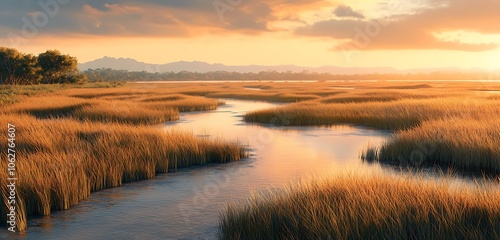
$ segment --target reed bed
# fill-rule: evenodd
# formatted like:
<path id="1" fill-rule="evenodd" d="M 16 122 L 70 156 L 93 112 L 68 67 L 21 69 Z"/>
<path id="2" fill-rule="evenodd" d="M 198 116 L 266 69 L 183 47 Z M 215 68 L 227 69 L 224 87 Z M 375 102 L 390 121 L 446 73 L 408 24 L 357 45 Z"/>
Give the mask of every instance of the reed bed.
<path id="1" fill-rule="evenodd" d="M 16 148 L 18 181 L 17 186 L 17 200 L 18 231 L 25 230 L 27 218 L 34 215 L 49 215 L 51 211 L 65 210 L 73 206 L 93 192 L 108 188 L 120 186 L 124 183 L 152 178 L 157 174 L 176 170 L 180 168 L 195 165 L 236 161 L 247 155 L 240 143 L 196 138 L 192 133 L 165 131 L 151 125 L 179 119 L 179 111 L 193 111 L 212 110 L 224 103 L 214 99 L 177 94 L 166 88 L 131 87 L 107 88 L 80 88 L 58 85 L 47 88 L 31 87 L 13 87 L 14 91 L 1 94 L 16 97 L 20 101 L 12 101 L 1 105 L 0 124 L 7 126 L 7 122 L 17 126 Z M 5 213 L 7 202 L 6 165 L 2 165 L 0 188 L 3 197 L 0 209 Z M 6 214 L 1 215 L 2 224 L 6 222 Z M 6 148 L 6 143 L 0 143 L 2 149 Z M 0 133 L 7 136 L 4 128 Z"/>
<path id="2" fill-rule="evenodd" d="M 204 111 L 216 110 L 218 106 L 225 104 L 223 101 L 219 101 L 215 99 L 211 99 L 203 97 L 195 96 L 183 96 L 182 98 L 178 98 L 178 96 L 173 96 L 171 100 L 166 101 L 162 100 L 169 97 L 161 97 L 156 101 L 152 101 L 151 99 L 147 99 L 147 101 L 142 104 L 148 108 L 153 109 L 172 109 L 170 108 L 176 109 L 181 112 Z"/>
<path id="3" fill-rule="evenodd" d="M 60 90 L 62 87 L 62 85 L 30 85 L 22 86 L 4 85 L 0 85 L 0 106 L 7 104 L 10 104 L 21 101 L 22 97 L 29 96 L 39 95 L 41 94 L 54 92 Z"/>
<path id="4" fill-rule="evenodd" d="M 29 98 L 22 102 L 16 103 L 2 109 L 5 113 L 24 114 L 28 114 L 42 119 L 55 118 L 70 118 L 83 121 L 106 122 L 137 124 L 145 125 L 163 123 L 163 122 L 177 120 L 179 117 L 179 112 L 174 106 L 158 109 L 148 108 L 147 104 L 130 101 L 114 101 L 95 99 L 85 99 L 56 95 L 50 95 L 46 96 L 41 96 L 34 98 Z"/>
<path id="5" fill-rule="evenodd" d="M 413 92 L 406 90 L 398 93 L 372 89 L 368 92 L 362 91 L 357 93 L 341 94 L 320 100 L 297 103 L 270 109 L 260 110 L 246 114 L 245 121 L 267 123 L 278 125 L 324 125 L 347 124 L 361 125 L 395 132 L 392 139 L 386 143 L 381 148 L 366 148 L 362 154 L 363 159 L 369 161 L 376 161 L 403 166 L 423 167 L 438 166 L 442 168 L 450 168 L 464 172 L 474 172 L 500 175 L 500 127 L 500 108 L 499 99 L 489 94 L 477 94 L 467 89 L 468 83 L 464 89 L 439 89 L 445 93 L 433 92 L 427 93 Z"/>
<path id="6" fill-rule="evenodd" d="M 148 125 L 152 124 L 156 124 L 179 119 L 179 111 L 173 107 L 158 109 L 154 109 L 146 107 L 142 104 L 138 104 L 134 102 L 122 101 L 99 101 L 98 103 L 84 106 L 78 109 L 71 114 L 71 117 L 85 121 L 110 122 L 135 124 L 137 125 L 144 124 Z"/>
<path id="7" fill-rule="evenodd" d="M 376 161 L 404 166 L 416 166 L 421 167 L 438 166 L 468 172 L 492 173 L 500 176 L 500 141 L 500 127 L 500 113 L 499 94 L 495 94 L 496 89 L 500 89 L 500 85 L 496 83 L 456 83 L 409 84 L 393 83 L 352 83 L 342 86 L 333 86 L 344 91 L 337 94 L 313 100 L 248 113 L 245 117 L 245 121 L 282 125 L 324 125 L 347 124 L 361 125 L 395 132 L 393 138 L 379 148 L 367 148 L 362 153 L 362 158 L 368 161 Z"/>
<path id="8" fill-rule="evenodd" d="M 29 114 L 41 118 L 71 118 L 83 121 L 110 122 L 147 125 L 163 123 L 163 122 L 177 120 L 179 117 L 179 112 L 215 110 L 220 105 L 225 103 L 215 99 L 193 96 L 160 93 L 152 91 L 148 94 L 138 94 L 126 89 L 97 89 L 92 91 L 92 93 L 80 93 L 82 89 L 70 89 L 57 94 L 50 94 L 33 98 L 28 98 L 23 101 L 6 106 L 3 111 L 8 113 L 25 114 Z"/>
<path id="9" fill-rule="evenodd" d="M 107 101 L 122 101 L 135 104 L 141 108 L 159 111 L 166 110 L 168 111 L 173 109 L 179 112 L 204 111 L 214 110 L 223 103 L 217 100 L 203 97 L 185 95 L 176 93 L 167 88 L 156 88 L 152 89 L 148 88 L 121 88 L 117 89 L 102 89 L 93 93 L 84 92 L 78 89 L 64 92 L 65 95 L 80 98 Z M 177 118 L 172 117 L 172 121 Z"/>
<path id="10" fill-rule="evenodd" d="M 366 154 L 374 157 L 367 158 L 377 161 L 401 165 L 428 166 L 446 166 L 462 170 L 484 171 L 493 173 L 500 176 L 500 118 L 494 116 L 490 116 L 483 119 L 476 120 L 455 118 L 430 121 L 424 122 L 418 127 L 406 130 L 400 131 L 396 134 L 387 142 L 378 149 L 374 147 L 366 152 L 378 152 L 375 154 Z"/>
<path id="11" fill-rule="evenodd" d="M 243 92 L 229 92 L 211 93 L 206 95 L 206 97 L 217 98 L 232 98 L 250 100 L 287 103 L 317 99 L 320 97 L 314 95 L 310 95 L 291 93 L 277 92 L 279 93 L 270 93 L 262 92 L 248 93 L 248 90 Z"/>
<path id="12" fill-rule="evenodd" d="M 163 132 L 155 128 L 125 124 L 110 124 L 86 121 L 82 122 L 69 119 L 38 119 L 30 115 L 0 114 L 0 124 L 5 126 L 9 123 L 16 125 L 18 134 L 16 139 L 18 207 L 18 230 L 23 231 L 26 227 L 26 219 L 33 215 L 49 215 L 51 211 L 65 210 L 76 204 L 93 192 L 108 188 L 121 186 L 123 183 L 145 179 L 154 178 L 156 174 L 174 171 L 179 168 L 195 165 L 236 161 L 246 156 L 241 145 L 237 143 L 230 143 L 211 139 L 199 139 L 189 133 L 177 132 Z M 1 191 L 3 196 L 7 196 L 7 176 L 6 165 L 2 165 L 0 176 Z M 1 210 L 6 211 L 6 199 L 2 199 Z M 6 149 L 6 142 L 1 142 L 0 147 Z M 1 219 L 4 223 L 6 215 L 2 213 Z M 1 135 L 6 135 L 6 130 L 2 129 Z"/>
<path id="13" fill-rule="evenodd" d="M 219 229 L 221 239 L 427 239 L 500 239 L 500 191 L 497 186 L 486 185 L 474 187 L 458 185 L 446 179 L 431 180 L 421 176 L 404 176 L 388 174 L 373 174 L 369 176 L 348 175 L 332 176 L 327 179 L 316 179 L 295 184 L 280 192 L 272 191 L 256 194 L 243 203 L 231 203 L 221 215 Z"/>
<path id="14" fill-rule="evenodd" d="M 357 91 L 348 92 L 341 94 L 339 94 L 322 99 L 321 98 L 321 103 L 329 104 L 330 103 L 352 103 L 375 102 L 387 102 L 400 100 L 407 99 L 418 99 L 439 98 L 455 96 L 456 94 L 444 92 L 440 93 L 435 92 L 427 93 L 418 92 L 410 91 L 387 91 L 379 90 L 375 91 L 371 90 L 368 91 L 364 90 L 355 90 Z"/>
<path id="15" fill-rule="evenodd" d="M 48 215 L 51 211 L 67 209 L 87 197 L 91 192 L 143 179 L 191 165 L 235 161 L 245 156 L 241 144 L 195 138 L 192 134 L 176 132 L 162 132 L 148 125 L 177 119 L 180 111 L 212 110 L 222 103 L 213 98 L 223 97 L 293 103 L 282 107 L 249 113 L 245 117 L 246 121 L 269 123 L 280 125 L 314 125 L 355 124 L 396 131 L 394 137 L 379 149 L 368 149 L 370 158 L 386 162 L 412 158 L 413 149 L 430 153 L 424 163 L 498 171 L 499 108 L 497 95 L 477 94 L 477 91 L 496 89 L 499 85 L 478 86 L 472 83 L 413 84 L 402 83 L 256 83 L 260 91 L 244 89 L 255 84 L 237 83 L 128 84 L 118 88 L 69 89 L 65 87 L 24 89 L 5 92 L 0 88 L 0 102 L 7 96 L 15 96 L 17 100 L 1 102 L 0 124 L 12 123 L 19 127 L 16 150 L 18 154 L 18 226 L 20 231 L 26 227 L 26 219 L 33 215 Z M 407 239 L 434 236 L 448 238 L 499 238 L 499 227 L 498 189 L 471 189 L 458 193 L 445 183 L 441 185 L 421 179 L 416 180 L 379 176 L 367 178 L 341 178 L 298 186 L 272 198 L 254 197 L 248 206 L 230 206 L 221 220 L 222 237 L 227 239 L 280 238 L 297 239 L 326 237 L 345 239 L 380 237 L 394 238 L 400 235 Z M 2 195 L 6 196 L 6 171 L 1 166 L 0 180 Z M 2 198 L 1 212 L 6 211 L 6 199 Z M 5 223 L 5 213 L 0 218 Z M 429 144 L 435 144 L 430 152 Z M 413 231 L 409 226 L 417 226 Z M 6 143 L 0 143 L 3 149 Z"/>
<path id="16" fill-rule="evenodd" d="M 462 98 L 435 98 L 431 99 L 404 99 L 399 101 L 387 102 L 373 102 L 338 104 L 322 104 L 314 102 L 306 102 L 284 106 L 272 109 L 260 110 L 246 114 L 245 121 L 252 122 L 269 123 L 279 125 L 319 125 L 352 124 L 362 125 L 380 129 L 393 130 L 412 128 L 425 121 L 444 118 L 459 117 L 467 117 L 473 119 L 480 119 L 484 117 L 490 116 L 494 117 L 499 116 L 500 112 L 497 101 L 482 99 L 477 102 L 472 102 L 466 101 Z"/>

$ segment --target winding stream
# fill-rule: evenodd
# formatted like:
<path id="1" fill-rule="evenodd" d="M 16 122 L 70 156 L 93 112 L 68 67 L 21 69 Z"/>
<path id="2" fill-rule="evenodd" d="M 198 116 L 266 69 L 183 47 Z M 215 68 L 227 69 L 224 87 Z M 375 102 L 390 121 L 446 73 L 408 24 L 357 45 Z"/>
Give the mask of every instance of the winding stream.
<path id="1" fill-rule="evenodd" d="M 220 164 L 182 169 L 175 173 L 163 174 L 154 179 L 126 184 L 122 187 L 110 189 L 94 193 L 80 204 L 67 211 L 55 212 L 49 217 L 36 218 L 29 221 L 28 230 L 24 236 L 10 236 L 4 231 L 0 231 L 0 239 L 11 237 L 23 239 L 216 239 L 219 214 L 227 201 L 247 198 L 252 191 L 280 187 L 297 179 L 317 175 L 366 170 L 372 170 L 381 166 L 364 164 L 358 157 L 360 150 L 368 144 L 379 145 L 389 136 L 388 132 L 348 126 L 324 127 L 275 127 L 244 123 L 242 117 L 248 111 L 279 106 L 271 103 L 231 100 L 226 100 L 227 104 L 214 111 L 189 113 L 182 114 L 179 121 L 167 123 L 160 130 L 180 129 L 190 131 L 199 137 L 228 139 L 250 145 L 250 158 L 227 164 Z"/>

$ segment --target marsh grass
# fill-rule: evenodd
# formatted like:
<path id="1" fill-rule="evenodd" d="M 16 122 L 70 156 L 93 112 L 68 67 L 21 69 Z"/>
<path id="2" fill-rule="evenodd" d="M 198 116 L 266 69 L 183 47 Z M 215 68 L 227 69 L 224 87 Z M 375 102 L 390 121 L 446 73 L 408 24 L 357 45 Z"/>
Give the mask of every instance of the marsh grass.
<path id="1" fill-rule="evenodd" d="M 129 89 L 93 89 L 91 93 L 84 89 L 68 89 L 56 94 L 48 94 L 34 98 L 28 98 L 24 101 L 8 105 L 3 108 L 3 112 L 21 114 L 29 114 L 39 118 L 71 118 L 83 121 L 108 122 L 151 125 L 179 119 L 179 112 L 215 110 L 220 105 L 225 103 L 215 99 L 193 96 L 182 95 L 155 91 L 145 92 L 135 92 Z"/>
<path id="2" fill-rule="evenodd" d="M 277 125 L 321 125 L 352 124 L 373 127 L 379 129 L 390 130 L 394 132 L 393 138 L 379 149 L 367 149 L 362 155 L 366 161 L 376 161 L 404 166 L 452 168 L 464 172 L 486 172 L 500 175 L 500 127 L 500 106 L 498 100 L 486 97 L 474 98 L 443 97 L 437 98 L 402 99 L 386 102 L 353 102 L 341 104 L 306 102 L 248 113 L 245 117 L 245 121 L 252 122 L 269 123 Z"/>
<path id="3" fill-rule="evenodd" d="M 325 125 L 348 124 L 361 125 L 395 132 L 393 138 L 379 149 L 367 148 L 360 156 L 367 161 L 377 161 L 404 166 L 424 167 L 435 166 L 463 171 L 500 174 L 499 140 L 500 132 L 500 104 L 498 95 L 485 92 L 500 88 L 499 84 L 493 83 L 461 83 L 417 84 L 409 85 L 390 83 L 349 83 L 351 90 L 314 100 L 305 101 L 275 108 L 250 112 L 245 115 L 245 121 L 282 125 Z"/>
<path id="4" fill-rule="evenodd" d="M 431 180 L 422 176 L 401 176 L 389 174 L 362 176 L 348 174 L 298 183 L 281 192 L 267 192 L 254 195 L 245 202 L 228 204 L 220 219 L 220 239 L 444 239 L 498 239 L 500 235 L 500 191 L 497 186 L 459 186 L 446 179 Z"/>
<path id="5" fill-rule="evenodd" d="M 249 122 L 271 123 L 278 125 L 319 125 L 352 124 L 362 125 L 387 130 L 395 130 L 412 128 L 425 121 L 444 118 L 457 117 L 467 117 L 473 119 L 478 119 L 489 116 L 499 116 L 500 112 L 497 101 L 483 99 L 479 102 L 472 104 L 461 98 L 440 98 L 436 99 L 404 99 L 399 101 L 387 102 L 371 102 L 340 104 L 323 104 L 312 102 L 307 102 L 289 105 L 272 109 L 261 110 L 252 112 L 245 115 L 245 120 Z M 285 119 L 281 116 L 287 116 Z"/>
<path id="6" fill-rule="evenodd" d="M 205 98 L 205 97 L 185 95 L 176 93 L 167 88 L 120 88 L 118 89 L 113 89 L 96 91 L 91 93 L 77 90 L 69 91 L 65 92 L 64 95 L 80 98 L 107 101 L 124 101 L 129 103 L 133 103 L 142 108 L 154 110 L 168 110 L 173 109 L 179 112 L 202 111 L 214 110 L 222 103 L 215 99 Z"/>
<path id="7" fill-rule="evenodd" d="M 206 97 L 217 98 L 232 98 L 250 100 L 264 101 L 273 102 L 279 102 L 286 103 L 303 101 L 317 99 L 320 97 L 314 95 L 310 95 L 291 93 L 282 93 L 284 92 L 276 93 L 267 93 L 263 92 L 263 93 L 259 92 L 255 93 L 239 92 L 222 92 L 220 93 L 211 93 L 206 95 Z"/>
<path id="8" fill-rule="evenodd" d="M 64 89 L 71 89 L 78 88 L 82 89 L 97 88 L 113 88 L 126 85 L 123 83 L 86 83 L 84 84 L 74 85 L 58 84 L 54 84 L 24 85 L 0 85 L 0 106 L 14 103 L 22 101 L 23 98 L 26 97 L 38 95 L 44 95 L 44 94 L 57 92 Z"/>
<path id="9" fill-rule="evenodd" d="M 0 124 L 6 126 L 8 122 L 17 126 L 16 148 L 18 181 L 17 186 L 17 200 L 18 231 L 26 230 L 26 222 L 29 217 L 35 215 L 48 215 L 53 211 L 65 210 L 77 204 L 92 192 L 108 188 L 121 186 L 123 183 L 152 178 L 157 174 L 175 171 L 179 168 L 195 165 L 236 161 L 247 155 L 241 143 L 227 142 L 209 138 L 197 138 L 191 133 L 170 131 L 165 132 L 156 126 L 151 125 L 179 119 L 179 111 L 195 111 L 212 110 L 224 103 L 215 99 L 185 95 L 174 93 L 169 89 L 135 88 L 126 87 L 112 88 L 89 88 L 93 86 L 54 86 L 29 88 L 25 87 L 14 87 L 11 95 L 20 99 L 1 106 Z M 6 165 L 2 165 L 0 188 L 3 197 L 1 207 L 3 214 L 6 210 L 7 176 Z M 6 214 L 1 215 L 2 224 L 6 222 Z M 1 129 L 0 134 L 6 136 L 6 129 Z M 0 148 L 5 149 L 7 142 L 2 142 Z"/>
<path id="10" fill-rule="evenodd" d="M 433 88 L 432 85 L 428 84 L 415 84 L 411 85 L 392 85 L 379 87 L 382 89 L 424 89 Z"/>
<path id="11" fill-rule="evenodd" d="M 345 93 L 321 99 L 321 103 L 329 104 L 330 103 L 352 103 L 375 102 L 387 102 L 400 100 L 407 99 L 421 99 L 449 97 L 453 96 L 452 94 L 444 92 L 445 93 L 427 93 L 408 91 L 389 91 L 379 90 L 375 91 L 357 90 Z"/>
<path id="12" fill-rule="evenodd" d="M 51 211 L 65 210 L 76 204 L 93 192 L 108 188 L 121 186 L 123 183 L 152 178 L 157 174 L 176 170 L 180 168 L 195 165 L 236 161 L 247 155 L 239 143 L 228 143 L 212 139 L 199 139 L 189 133 L 177 132 L 164 132 L 151 127 L 122 124 L 110 124 L 86 121 L 82 122 L 69 119 L 38 119 L 28 115 L 0 114 L 0 124 L 5 126 L 9 123 L 15 124 L 17 128 L 16 146 L 18 182 L 18 215 L 23 219 L 33 215 L 49 215 Z M 6 197 L 6 187 L 7 171 L 1 171 L 0 180 L 2 195 Z M 26 222 L 18 221 L 19 230 L 26 229 Z M 4 198 L 1 212 L 5 212 L 6 203 Z M 1 149 L 6 149 L 6 143 L 0 143 Z M 6 222 L 5 213 L 1 215 L 2 222 Z M 6 135 L 5 128 L 0 134 Z"/>
<path id="13" fill-rule="evenodd" d="M 375 160 L 386 163 L 391 163 L 401 165 L 432 166 L 445 166 L 461 170 L 468 170 L 483 171 L 500 175 L 500 118 L 493 116 L 477 120 L 456 118 L 446 119 L 441 119 L 422 123 L 419 127 L 401 131 L 395 135 L 378 149 L 372 148 L 367 150 L 367 152 L 378 152 Z"/>
<path id="14" fill-rule="evenodd" d="M 172 96 L 170 100 L 164 101 L 166 100 L 161 100 L 169 97 L 161 97 L 154 101 L 151 99 L 146 99 L 146 101 L 143 105 L 151 109 L 176 109 L 181 112 L 204 111 L 215 110 L 220 105 L 225 103 L 215 100 L 217 99 L 211 99 L 203 97 L 195 96 Z"/>
<path id="15" fill-rule="evenodd" d="M 134 102 L 120 101 L 109 101 L 105 102 L 101 101 L 99 103 L 84 106 L 72 112 L 71 117 L 82 120 L 87 121 L 126 123 L 139 125 L 142 124 L 156 124 L 179 119 L 179 111 L 173 108 L 164 108 L 160 110 L 145 107 L 145 106 Z"/>
<path id="16" fill-rule="evenodd" d="M 147 178 L 190 165 L 234 161 L 246 155 L 241 145 L 209 139 L 199 139 L 188 133 L 172 132 L 165 133 L 150 125 L 178 118 L 179 111 L 214 110 L 222 102 L 205 97 L 224 97 L 279 102 L 294 102 L 286 106 L 249 113 L 244 118 L 249 121 L 287 125 L 313 125 L 356 124 L 395 131 L 394 138 L 380 149 L 369 149 L 365 156 L 382 161 L 394 161 L 427 143 L 436 143 L 436 151 L 428 156 L 430 164 L 435 162 L 462 167 L 498 169 L 498 118 L 500 111 L 496 95 L 476 95 L 482 89 L 471 83 L 430 84 L 423 93 L 420 84 L 394 83 L 359 83 L 335 84 L 339 86 L 354 87 L 354 91 L 332 91 L 330 83 L 261 83 L 259 87 L 262 91 L 243 89 L 249 83 L 194 84 L 130 84 L 115 88 L 87 88 L 78 89 L 59 86 L 8 90 L 0 96 L 13 96 L 13 100 L 1 105 L 0 124 L 12 123 L 18 126 L 17 146 L 20 174 L 18 211 L 20 231 L 25 228 L 28 215 L 48 215 L 51 211 L 67 209 L 87 197 L 91 192 Z M 484 191 L 468 190 L 463 193 L 447 192 L 446 184 L 437 186 L 423 180 L 402 180 L 398 178 L 375 177 L 365 179 L 351 178 L 334 179 L 329 183 L 317 183 L 317 191 L 309 192 L 313 188 L 291 189 L 289 195 L 276 196 L 276 201 L 251 199 L 252 208 L 230 207 L 221 224 L 228 239 L 242 238 L 253 232 L 255 237 L 265 237 L 275 233 L 274 237 L 291 236 L 298 229 L 304 229 L 303 233 L 321 237 L 328 236 L 351 239 L 373 235 L 391 238 L 403 233 L 402 238 L 435 236 L 472 238 L 487 237 L 499 238 L 498 231 L 491 234 L 489 223 L 498 225 L 498 191 Z M 1 192 L 5 196 L 6 171 L 1 170 L 0 176 Z M 417 224 L 416 230 L 409 229 L 407 224 Z M 421 199 L 416 196 L 416 190 L 424 192 Z M 443 137 L 435 136 L 437 128 L 443 128 L 438 131 Z M 461 216 L 457 208 L 466 209 Z M 286 200 L 296 195 L 297 201 Z M 488 84 L 484 89 L 496 89 Z M 303 207 L 306 211 L 291 211 Z M 3 197 L 2 213 L 6 205 Z M 255 213 L 256 218 L 246 218 Z M 0 217 L 5 223 L 5 213 Z M 389 201 L 394 193 L 395 201 Z M 5 136 L 5 128 L 0 133 Z M 3 149 L 6 143 L 0 143 Z"/>
<path id="17" fill-rule="evenodd" d="M 0 85 L 0 106 L 1 106 L 18 102 L 25 96 L 31 96 L 54 92 L 61 89 L 63 85 L 25 85 L 27 86 Z"/>

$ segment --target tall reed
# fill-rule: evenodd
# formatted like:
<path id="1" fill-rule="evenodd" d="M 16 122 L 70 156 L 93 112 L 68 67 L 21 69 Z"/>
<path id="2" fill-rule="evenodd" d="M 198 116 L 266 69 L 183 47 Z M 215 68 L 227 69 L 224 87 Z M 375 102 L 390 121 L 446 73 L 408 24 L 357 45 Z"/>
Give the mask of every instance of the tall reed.
<path id="1" fill-rule="evenodd" d="M 500 239 L 500 191 L 497 186 L 480 186 L 474 187 L 462 186 L 445 179 L 432 180 L 418 176 L 400 176 L 388 174 L 364 176 L 350 174 L 331 177 L 327 179 L 317 179 L 292 185 L 282 192 L 267 192 L 254 195 L 245 202 L 229 204 L 220 217 L 220 239 L 426 239 Z"/>
<path id="2" fill-rule="evenodd" d="M 17 125 L 16 147 L 18 182 L 18 203 L 19 215 L 24 219 L 32 215 L 49 215 L 51 211 L 66 210 L 88 196 L 92 192 L 108 188 L 120 186 L 124 183 L 143 179 L 154 178 L 156 174 L 174 171 L 179 168 L 194 165 L 235 161 L 247 155 L 239 143 L 230 143 L 211 139 L 199 139 L 188 133 L 171 131 L 165 132 L 151 127 L 122 124 L 110 124 L 86 121 L 82 122 L 69 119 L 37 119 L 29 115 L 0 114 L 0 125 L 5 126 L 9 123 Z M 6 197 L 6 164 L 2 164 L 0 171 L 1 194 Z M 18 222 L 20 231 L 26 227 L 26 222 Z M 3 213 L 7 205 L 4 198 L 1 205 Z M 6 149 L 6 142 L 1 142 L 0 148 Z M 6 136 L 6 129 L 1 129 L 0 134 Z M 1 219 L 4 224 L 6 215 L 2 214 Z"/>
<path id="3" fill-rule="evenodd" d="M 500 175 L 500 118 L 498 118 L 493 117 L 478 120 L 454 118 L 437 120 L 424 122 L 418 127 L 407 130 L 400 131 L 378 149 L 377 157 L 373 159 L 382 162 L 403 165 L 425 166 L 440 165 L 463 170 L 474 170 L 492 172 Z M 375 148 L 370 151 L 377 151 Z"/>

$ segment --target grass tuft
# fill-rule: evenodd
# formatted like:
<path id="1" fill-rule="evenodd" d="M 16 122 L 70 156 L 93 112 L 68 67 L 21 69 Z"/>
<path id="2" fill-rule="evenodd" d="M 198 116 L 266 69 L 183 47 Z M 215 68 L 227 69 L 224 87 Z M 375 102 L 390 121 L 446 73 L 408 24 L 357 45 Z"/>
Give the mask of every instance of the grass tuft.
<path id="1" fill-rule="evenodd" d="M 255 195 L 243 203 L 233 203 L 228 205 L 220 218 L 220 239 L 444 239 L 498 239 L 500 235 L 500 190 L 495 186 L 482 186 L 475 187 L 457 186 L 447 179 L 433 180 L 418 176 L 406 177 L 387 174 L 375 175 L 369 176 L 355 176 L 351 175 L 337 176 L 326 179 L 317 179 L 292 185 L 282 192 L 267 192 Z"/>
<path id="2" fill-rule="evenodd" d="M 102 123 L 85 121 L 81 122 L 69 119 L 52 119 L 44 120 L 26 115 L 0 114 L 0 125 L 13 124 L 17 126 L 16 146 L 18 187 L 18 202 L 19 216 L 23 219 L 33 215 L 49 215 L 51 211 L 65 210 L 76 204 L 93 192 L 108 188 L 121 186 L 123 183 L 152 178 L 157 174 L 176 170 L 180 168 L 195 165 L 236 161 L 247 155 L 239 143 L 231 143 L 210 139 L 199 139 L 188 133 L 178 132 L 163 132 L 152 127 Z M 3 196 L 7 196 L 7 171 L 0 171 L 0 190 Z M 25 229 L 26 222 L 18 222 L 19 230 Z M 7 203 L 4 198 L 1 204 L 2 212 L 6 209 Z M 7 148 L 6 142 L 1 142 L 0 146 L 3 150 Z M 1 217 L 2 222 L 7 222 L 3 213 Z M 6 130 L 2 129 L 1 134 L 6 136 Z"/>

